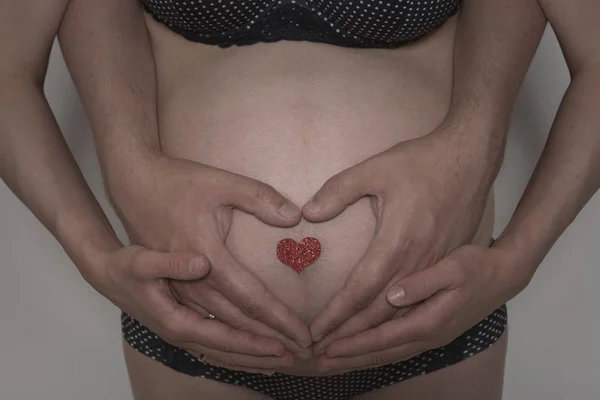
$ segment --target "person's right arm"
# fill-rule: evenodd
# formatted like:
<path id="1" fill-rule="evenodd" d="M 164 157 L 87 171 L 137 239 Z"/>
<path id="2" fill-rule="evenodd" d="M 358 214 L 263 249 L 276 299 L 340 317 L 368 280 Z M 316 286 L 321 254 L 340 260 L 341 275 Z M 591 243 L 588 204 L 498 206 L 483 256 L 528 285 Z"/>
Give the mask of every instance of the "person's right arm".
<path id="1" fill-rule="evenodd" d="M 71 0 L 59 33 L 59 43 L 91 124 L 107 191 L 132 243 L 163 251 L 192 251 L 206 256 L 211 263 L 211 273 L 204 279 L 193 282 L 169 281 L 180 302 L 203 315 L 212 314 L 217 318 L 211 325 L 221 325 L 279 340 L 288 349 L 301 357 L 308 357 L 310 352 L 304 349 L 311 344 L 310 332 L 304 322 L 268 291 L 264 284 L 246 268 L 238 262 L 225 245 L 233 207 L 252 214 L 267 224 L 286 227 L 296 225 L 301 219 L 300 209 L 267 184 L 250 178 L 188 160 L 177 159 L 163 153 L 160 144 L 158 117 L 157 77 L 150 39 L 140 0 Z M 236 363 L 233 355 L 227 358 L 206 354 L 209 363 L 231 366 Z M 221 334 L 214 340 L 223 340 Z M 268 368 L 267 364 L 257 367 Z"/>
<path id="2" fill-rule="evenodd" d="M 93 260 L 100 258 L 103 252 L 116 250 L 120 247 L 120 243 L 82 176 L 61 134 L 44 95 L 43 85 L 52 44 L 62 17 L 68 4 L 68 0 L 21 0 L 17 2 L 9 0 L 0 0 L 0 175 L 8 186 L 60 242 L 86 278 L 93 273 Z"/>
<path id="3" fill-rule="evenodd" d="M 281 364 L 281 357 L 262 357 L 268 354 L 281 354 L 283 348 L 277 341 L 243 332 L 232 333 L 232 329 L 204 319 L 196 313 L 177 303 L 164 279 L 195 280 L 205 277 L 210 268 L 207 258 L 190 252 L 159 253 L 140 246 L 123 247 L 85 181 L 60 132 L 44 94 L 43 87 L 51 48 L 69 2 L 65 0 L 0 0 L 0 177 L 17 196 L 58 240 L 86 280 L 97 290 L 117 306 L 149 326 L 159 334 L 168 338 L 193 352 L 206 354 L 214 358 L 245 362 L 251 361 L 265 368 Z M 246 355 L 233 356 L 228 352 L 241 353 Z M 201 341 L 205 346 L 195 344 Z"/>

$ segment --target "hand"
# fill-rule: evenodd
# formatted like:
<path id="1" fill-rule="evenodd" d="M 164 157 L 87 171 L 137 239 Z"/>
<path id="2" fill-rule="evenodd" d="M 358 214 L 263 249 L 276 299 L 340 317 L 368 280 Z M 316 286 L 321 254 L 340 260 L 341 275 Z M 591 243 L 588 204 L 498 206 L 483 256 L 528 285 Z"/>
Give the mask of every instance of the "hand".
<path id="1" fill-rule="evenodd" d="M 211 271 L 204 279 L 191 282 L 171 281 L 170 285 L 176 298 L 199 317 L 210 312 L 218 318 L 209 323 L 220 328 L 211 330 L 209 339 L 199 325 L 186 335 L 186 341 L 195 342 L 204 347 L 227 353 L 227 357 L 214 357 L 208 352 L 203 352 L 209 362 L 223 365 L 256 368 L 272 368 L 291 365 L 292 355 L 279 349 L 286 348 L 304 357 L 311 342 L 310 334 L 305 324 L 282 303 L 267 291 L 261 281 L 237 262 L 224 244 L 231 222 L 233 207 L 252 213 L 268 224 L 279 226 L 294 226 L 301 219 L 300 210 L 269 186 L 255 180 L 190 161 L 161 156 L 148 162 L 143 170 L 136 172 L 136 182 L 115 179 L 108 184 L 110 196 L 132 242 L 150 248 L 168 252 L 192 251 L 205 257 L 212 266 Z M 278 362 L 265 362 L 265 357 L 248 357 L 268 354 L 247 351 L 239 353 L 223 345 L 231 340 L 251 338 L 255 334 L 276 339 Z M 179 332 L 176 324 L 171 324 L 172 332 L 165 340 L 176 339 L 185 332 Z M 192 340 L 191 333 L 195 334 L 196 340 Z M 255 333 L 249 336 L 246 332 Z"/>
<path id="2" fill-rule="evenodd" d="M 415 273 L 395 283 L 387 294 L 390 304 L 396 307 L 414 306 L 411 310 L 399 317 L 386 322 L 377 327 L 350 337 L 342 338 L 334 342 L 327 348 L 326 355 L 319 358 L 318 365 L 322 370 L 364 368 L 396 362 L 413 357 L 428 350 L 445 346 L 470 328 L 478 323 L 525 288 L 530 278 L 523 279 L 505 249 L 488 248 L 472 245 L 467 245 L 459 248 L 430 268 Z"/>
<path id="3" fill-rule="evenodd" d="M 352 335 L 390 319 L 398 311 L 385 301 L 385 291 L 391 284 L 392 279 L 397 280 L 430 266 L 454 249 L 472 241 L 481 220 L 487 198 L 499 166 L 484 143 L 473 135 L 466 144 L 460 140 L 468 135 L 458 135 L 448 126 L 443 124 L 427 136 L 403 142 L 329 179 L 303 208 L 303 217 L 315 223 L 336 217 L 348 206 L 364 196 L 370 196 L 372 208 L 376 218 L 376 230 L 372 243 L 347 280 L 343 289 L 334 296 L 327 306 L 315 319 L 310 328 L 314 341 L 321 341 L 313 348 L 317 354 L 322 353 L 328 344 L 337 338 Z"/>
<path id="4" fill-rule="evenodd" d="M 161 253 L 135 245 L 115 249 L 94 258 L 95 267 L 85 269 L 90 272 L 83 277 L 101 294 L 122 310 L 133 316 L 143 324 L 172 344 L 183 348 L 199 357 L 205 355 L 224 364 L 231 363 L 239 365 L 259 366 L 263 369 L 278 367 L 291 359 L 283 356 L 285 350 L 279 341 L 244 332 L 238 331 L 223 324 L 216 324 L 177 302 L 171 292 L 167 279 L 190 281 L 204 278 L 210 272 L 210 263 L 206 257 L 192 253 Z"/>

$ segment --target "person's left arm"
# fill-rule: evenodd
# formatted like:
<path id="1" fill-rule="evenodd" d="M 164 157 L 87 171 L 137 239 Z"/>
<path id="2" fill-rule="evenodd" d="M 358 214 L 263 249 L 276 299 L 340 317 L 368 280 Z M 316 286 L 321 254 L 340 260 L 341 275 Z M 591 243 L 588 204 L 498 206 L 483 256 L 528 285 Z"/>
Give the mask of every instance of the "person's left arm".
<path id="1" fill-rule="evenodd" d="M 375 237 L 370 246 L 348 279 L 345 286 L 313 321 L 311 330 L 314 340 L 319 341 L 315 349 L 319 354 L 336 338 L 353 335 L 390 319 L 397 310 L 386 301 L 386 292 L 393 283 L 415 272 L 429 267 L 453 250 L 472 241 L 480 223 L 488 196 L 502 161 L 509 118 L 515 98 L 546 25 L 546 20 L 536 0 L 463 0 L 458 17 L 454 50 L 454 76 L 451 105 L 447 116 L 440 126 L 428 135 L 401 143 L 329 179 L 303 209 L 304 218 L 314 222 L 324 221 L 339 215 L 347 206 L 363 196 L 371 196 L 377 222 Z M 320 211 L 314 212 L 313 204 L 319 205 Z"/>
<path id="2" fill-rule="evenodd" d="M 391 304 L 400 307 L 419 304 L 402 317 L 385 323 L 375 329 L 338 341 L 328 348 L 324 365 L 333 368 L 347 368 L 408 358 L 413 354 L 444 345 L 481 320 L 496 308 L 522 291 L 529 283 L 538 267 L 552 246 L 600 187 L 600 88 L 600 26 L 596 21 L 600 13 L 600 3 L 596 0 L 579 0 L 568 2 L 560 0 L 539 0 L 541 7 L 556 33 L 571 73 L 571 82 L 562 102 L 538 164 L 510 222 L 492 247 L 462 246 L 432 267 L 397 282 L 387 294 Z M 404 296 L 395 300 L 390 296 L 395 291 L 404 291 Z"/>

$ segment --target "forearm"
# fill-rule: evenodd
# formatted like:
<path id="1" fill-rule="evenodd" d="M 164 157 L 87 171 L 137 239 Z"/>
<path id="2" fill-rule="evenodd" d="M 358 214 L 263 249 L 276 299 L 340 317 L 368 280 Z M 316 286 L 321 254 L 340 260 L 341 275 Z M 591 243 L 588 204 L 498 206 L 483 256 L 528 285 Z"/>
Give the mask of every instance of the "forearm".
<path id="1" fill-rule="evenodd" d="M 480 161 L 493 172 L 492 181 L 496 175 L 502 160 L 508 125 L 515 99 L 544 30 L 546 19 L 536 0 L 463 0 L 458 19 L 454 55 L 454 82 L 450 110 L 445 122 L 450 125 L 455 133 L 454 139 L 460 146 L 471 150 L 473 158 Z"/>
<path id="2" fill-rule="evenodd" d="M 531 278 L 539 264 L 557 240 L 600 186 L 600 116 L 598 112 L 600 101 L 600 63 L 591 63 L 580 68 L 572 80 L 560 107 L 540 160 L 511 220 L 497 242 L 497 246 L 510 249 L 515 259 L 514 263 L 518 269 L 515 278 L 527 280 Z"/>
<path id="3" fill-rule="evenodd" d="M 95 258 L 100 257 L 103 252 L 117 248 L 121 246 L 104 214 L 81 174 L 62 136 L 45 98 L 41 86 L 31 79 L 10 77 L 10 81 L 0 77 L 0 174 L 8 186 L 58 240 L 84 276 L 89 272 L 83 269 L 92 267 Z"/>
<path id="4" fill-rule="evenodd" d="M 112 184 L 125 177 L 132 179 L 143 169 L 145 162 L 160 151 L 156 110 L 156 76 L 150 41 L 139 0 L 109 0 L 101 1 L 71 0 L 59 33 L 59 39 L 66 62 L 76 85 L 92 127 L 100 161 L 109 191 Z"/>

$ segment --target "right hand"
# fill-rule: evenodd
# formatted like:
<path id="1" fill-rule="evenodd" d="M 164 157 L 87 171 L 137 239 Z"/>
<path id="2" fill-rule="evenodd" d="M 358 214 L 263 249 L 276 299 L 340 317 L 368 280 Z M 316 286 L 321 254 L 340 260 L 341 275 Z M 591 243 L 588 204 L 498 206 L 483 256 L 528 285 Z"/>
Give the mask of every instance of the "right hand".
<path id="1" fill-rule="evenodd" d="M 182 348 L 199 357 L 203 355 L 223 364 L 245 365 L 251 368 L 260 366 L 259 370 L 277 367 L 290 362 L 290 355 L 285 356 L 282 344 L 276 340 L 238 331 L 223 324 L 216 324 L 177 302 L 172 293 L 167 279 L 186 281 L 202 279 L 210 272 L 210 264 L 206 258 L 191 252 L 171 253 L 163 253 L 147 249 L 141 246 L 135 245 L 109 252 L 95 258 L 96 265 L 92 274 L 84 274 L 84 278 L 101 294 L 122 310 L 136 318 L 139 322 L 148 327 L 171 344 Z"/>
<path id="2" fill-rule="evenodd" d="M 310 350 L 306 350 L 312 343 L 308 327 L 279 300 L 269 293 L 263 283 L 247 269 L 241 266 L 225 246 L 225 240 L 231 224 L 233 207 L 252 214 L 267 224 L 284 227 L 295 226 L 301 219 L 301 210 L 269 186 L 253 179 L 187 160 L 158 156 L 145 164 L 143 169 L 107 180 L 109 196 L 133 244 L 164 252 L 191 252 L 200 256 L 210 268 L 210 273 L 200 280 L 184 282 L 179 278 L 161 284 L 172 291 L 169 302 L 163 297 L 163 304 L 148 308 L 157 317 L 161 310 L 174 310 L 173 301 L 177 301 L 186 307 L 175 320 L 168 320 L 167 331 L 151 323 L 147 325 L 166 341 L 181 347 L 183 342 L 202 346 L 202 351 L 190 351 L 197 356 L 204 354 L 209 362 L 226 366 L 268 369 L 290 366 L 294 359 L 289 350 L 302 358 L 309 357 Z M 153 271 L 149 268 L 147 277 L 171 278 L 158 267 Z M 109 284 L 118 286 L 121 292 L 130 291 L 126 282 L 115 279 Z M 202 317 L 207 311 L 216 316 L 217 320 L 206 320 Z M 149 300 L 138 297 L 136 308 L 147 307 L 140 302 Z M 133 306 L 133 318 L 139 319 Z M 164 270 L 168 271 L 168 264 L 164 264 Z"/>

